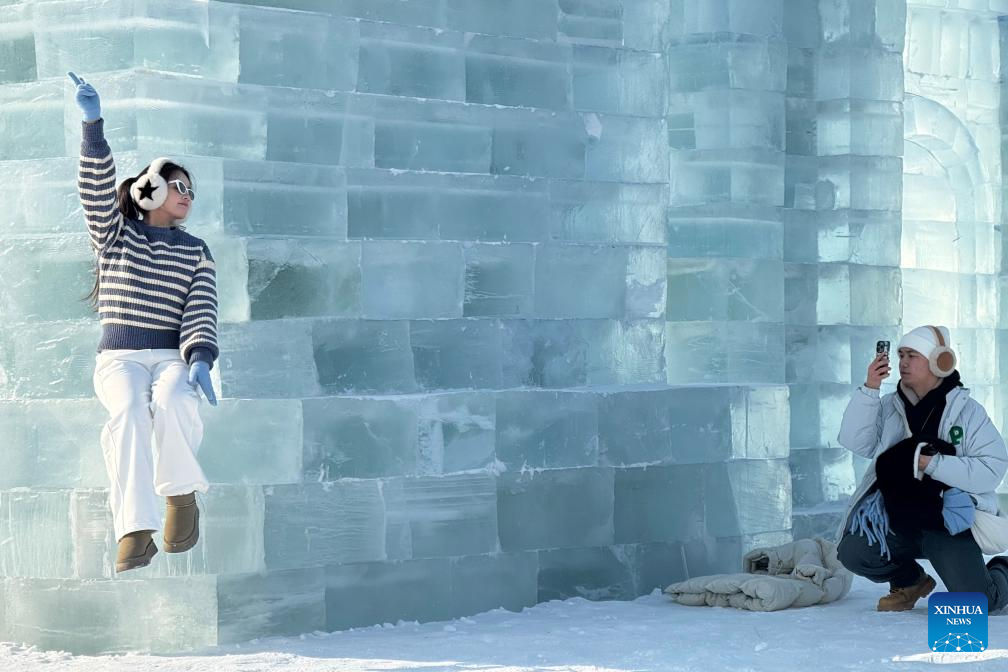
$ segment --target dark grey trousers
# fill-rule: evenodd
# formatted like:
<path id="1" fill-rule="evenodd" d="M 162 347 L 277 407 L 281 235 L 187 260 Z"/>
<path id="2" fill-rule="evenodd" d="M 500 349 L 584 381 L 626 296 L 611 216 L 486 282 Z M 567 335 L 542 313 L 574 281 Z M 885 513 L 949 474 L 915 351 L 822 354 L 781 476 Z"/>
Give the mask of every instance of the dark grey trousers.
<path id="1" fill-rule="evenodd" d="M 1008 605 L 1008 562 L 991 561 L 990 569 L 984 562 L 982 553 L 969 529 L 955 536 L 942 529 L 899 533 L 892 532 L 885 538 L 891 553 L 891 561 L 881 554 L 878 543 L 869 546 L 864 536 L 845 533 L 838 547 L 838 557 L 841 563 L 852 572 L 877 583 L 889 582 L 891 587 L 898 588 L 913 585 L 920 579 L 924 571 L 917 559 L 926 559 L 931 563 L 949 592 L 978 592 L 988 595 L 988 612 L 994 612 Z"/>

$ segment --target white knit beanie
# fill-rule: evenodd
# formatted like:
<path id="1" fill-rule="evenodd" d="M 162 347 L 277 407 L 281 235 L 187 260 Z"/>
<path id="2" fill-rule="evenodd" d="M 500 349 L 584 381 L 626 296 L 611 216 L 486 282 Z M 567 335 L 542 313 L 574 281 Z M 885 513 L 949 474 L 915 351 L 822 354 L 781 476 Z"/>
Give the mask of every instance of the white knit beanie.
<path id="1" fill-rule="evenodd" d="M 923 326 L 914 329 L 904 335 L 899 343 L 898 348 L 907 348 L 915 350 L 930 360 L 932 356 L 940 346 L 934 329 L 929 326 Z M 940 332 L 944 341 L 944 347 L 950 348 L 950 336 L 948 328 L 943 326 L 935 326 Z M 952 371 L 950 369 L 944 376 L 950 375 Z M 933 372 L 937 375 L 940 373 L 933 368 Z M 956 362 L 952 359 L 952 368 Z"/>

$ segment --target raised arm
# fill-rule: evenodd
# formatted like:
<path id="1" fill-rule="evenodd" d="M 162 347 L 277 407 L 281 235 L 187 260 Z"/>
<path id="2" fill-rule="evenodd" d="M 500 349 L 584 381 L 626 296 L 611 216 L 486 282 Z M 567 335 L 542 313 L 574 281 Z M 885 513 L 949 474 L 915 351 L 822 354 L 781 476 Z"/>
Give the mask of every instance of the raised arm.
<path id="1" fill-rule="evenodd" d="M 122 217 L 118 207 L 116 191 L 116 174 L 111 150 L 104 136 L 99 97 L 93 86 L 72 72 L 67 73 L 77 86 L 75 99 L 84 116 L 78 178 L 78 190 L 92 245 L 97 253 L 120 235 L 122 224 Z"/>

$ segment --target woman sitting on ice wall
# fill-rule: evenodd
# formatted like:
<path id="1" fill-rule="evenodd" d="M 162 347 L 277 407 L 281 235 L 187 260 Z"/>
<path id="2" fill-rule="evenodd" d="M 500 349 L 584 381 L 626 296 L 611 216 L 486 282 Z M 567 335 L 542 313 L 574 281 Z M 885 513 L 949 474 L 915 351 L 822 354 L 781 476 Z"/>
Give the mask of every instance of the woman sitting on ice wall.
<path id="1" fill-rule="evenodd" d="M 182 225 L 196 197 L 189 172 L 168 158 L 160 158 L 117 187 L 112 153 L 104 136 L 99 97 L 93 86 L 71 72 L 69 76 L 77 86 L 75 99 L 84 115 L 78 186 L 91 243 L 97 259 L 96 280 L 89 299 L 95 302 L 102 328 L 93 380 L 96 395 L 111 416 L 101 432 L 101 446 L 110 483 L 109 499 L 118 546 L 116 572 L 147 566 L 158 550 L 151 536 L 162 526 L 157 496 L 167 497 L 163 537 L 165 552 L 176 553 L 191 549 L 199 538 L 199 514 L 194 493 L 208 491 L 208 482 L 195 457 L 203 435 L 198 387 L 213 406 L 217 403 L 208 373 L 218 355 L 215 263 L 205 242 L 185 231 Z"/>
<path id="2" fill-rule="evenodd" d="M 992 546 L 977 528 L 978 521 L 1007 521 L 986 514 L 998 514 L 997 488 L 1008 469 L 1008 455 L 1004 441 L 980 403 L 971 398 L 961 381 L 955 354 L 949 346 L 949 331 L 946 327 L 921 326 L 904 335 L 898 346 L 900 380 L 896 392 L 880 397 L 880 383 L 890 375 L 889 356 L 883 351 L 869 364 L 865 383 L 857 388 L 844 413 L 838 438 L 840 445 L 872 461 L 850 502 L 837 535 L 839 561 L 854 573 L 878 583 L 889 582 L 891 590 L 877 603 L 880 611 L 908 611 L 937 585 L 916 560 L 929 560 L 949 591 L 986 593 L 991 614 L 1008 606 L 1008 557 L 994 557 L 985 565 L 979 539 Z M 1003 552 L 1007 544 L 998 540 L 987 552 Z"/>

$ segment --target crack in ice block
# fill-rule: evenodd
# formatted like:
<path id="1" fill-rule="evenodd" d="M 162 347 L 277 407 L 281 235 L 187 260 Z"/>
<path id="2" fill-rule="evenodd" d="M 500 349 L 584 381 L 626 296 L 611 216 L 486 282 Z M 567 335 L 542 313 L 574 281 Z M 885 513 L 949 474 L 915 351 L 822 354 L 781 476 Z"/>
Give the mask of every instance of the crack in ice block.
<path id="1" fill-rule="evenodd" d="M 361 244 L 353 242 L 307 241 L 303 239 L 249 239 L 246 243 L 248 270 L 247 284 L 252 320 L 321 316 L 353 317 L 361 315 Z"/>
<path id="2" fill-rule="evenodd" d="M 204 434 L 198 457 L 205 474 L 212 483 L 257 484 L 297 483 L 302 479 L 302 401 L 295 399 L 222 399 L 215 409 L 203 409 Z"/>
<path id="3" fill-rule="evenodd" d="M 94 255 L 85 233 L 75 235 L 50 236 L 31 238 L 0 238 L 0 313 L 15 316 L 24 321 L 47 321 L 91 317 L 94 313 L 88 302 L 83 300 L 87 290 L 94 282 Z M 80 288 L 76 293 L 67 288 Z"/>
<path id="4" fill-rule="evenodd" d="M 530 316 L 532 311 L 535 248 L 531 245 L 511 243 L 499 245 L 465 245 L 463 249 L 465 264 L 465 293 L 463 311 L 464 317 L 503 315 Z"/>
<path id="5" fill-rule="evenodd" d="M 265 636 L 290 636 L 327 629 L 325 597 L 326 581 L 323 567 L 223 576 L 217 578 L 217 644 L 237 643 Z"/>
<path id="6" fill-rule="evenodd" d="M 0 402 L 0 436 L 4 436 L 5 448 L 0 453 L 0 487 L 83 487 L 104 485 L 107 479 L 99 442 L 100 429 L 108 414 L 96 399 L 48 399 L 44 400 L 17 400 Z"/>
<path id="7" fill-rule="evenodd" d="M 239 8 L 227 4 L 189 0 L 175 0 L 167 3 L 154 0 L 88 0 L 84 2 L 51 2 L 34 4 L 35 45 L 40 77 L 64 77 L 67 70 L 90 74 L 140 67 L 202 77 L 223 82 L 237 82 L 239 70 Z M 106 103 L 105 89 L 96 85 Z"/>
<path id="8" fill-rule="evenodd" d="M 346 237 L 347 230 L 346 175 L 342 168 L 318 165 L 303 165 L 273 161 L 267 162 L 224 161 L 223 165 L 222 220 L 225 231 L 240 235 L 257 234 L 293 236 L 320 236 L 340 239 Z"/>
<path id="9" fill-rule="evenodd" d="M 598 398 L 594 394 L 562 391 L 504 391 L 496 393 L 496 456 L 510 471 L 522 471 L 533 469 L 592 466 L 599 464 L 599 425 L 601 421 Z"/>
<path id="10" fill-rule="evenodd" d="M 469 319 L 454 320 L 415 320 L 410 322 L 410 342 L 413 353 L 413 365 L 417 383 L 423 390 L 438 390 L 468 388 L 498 388 L 502 387 L 503 355 L 501 326 L 497 320 Z"/>
<path id="11" fill-rule="evenodd" d="M 360 22 L 348 19 L 300 12 L 291 12 L 270 8 L 240 7 L 238 14 L 238 59 L 240 66 L 237 82 L 297 88 L 309 88 L 331 90 L 353 90 L 357 82 Z"/>
<path id="12" fill-rule="evenodd" d="M 497 526 L 497 480 L 492 474 L 461 474 L 435 477 L 394 478 L 381 482 L 381 490 L 385 505 L 386 544 L 388 557 L 398 559 L 425 558 L 491 553 L 499 550 Z"/>
<path id="13" fill-rule="evenodd" d="M 469 174 L 446 174 L 391 170 L 350 170 L 348 176 L 349 238 L 379 238 L 431 240 L 543 241 L 548 235 L 541 224 L 549 218 L 549 195 L 546 184 L 531 179 Z"/>
<path id="14" fill-rule="evenodd" d="M 416 401 L 411 398 L 356 398 L 330 397 L 303 400 L 304 425 L 303 458 L 305 480 L 326 481 L 342 478 L 370 478 L 401 475 L 412 475 L 416 472 L 418 448 L 418 423 Z"/>
<path id="15" fill-rule="evenodd" d="M 421 397 L 418 410 L 418 475 L 436 475 L 477 470 L 489 470 L 494 463 L 496 440 L 495 432 L 496 412 L 494 394 L 479 392 L 449 393 Z"/>
<path id="16" fill-rule="evenodd" d="M 312 350 L 322 392 L 326 394 L 412 392 L 418 390 L 413 367 L 413 355 L 410 345 L 410 327 L 407 321 L 379 320 L 345 320 L 327 319 L 314 322 L 312 333 Z"/>
<path id="17" fill-rule="evenodd" d="M 421 242 L 366 241 L 361 244 L 362 292 L 363 313 L 370 318 L 445 318 L 462 316 L 464 265 L 461 245 L 456 243 Z"/>
<path id="18" fill-rule="evenodd" d="M 717 490 L 706 490 L 706 472 L 710 465 L 692 465 L 652 466 L 615 469 L 614 494 L 614 519 L 615 539 L 616 543 L 684 541 L 703 537 L 705 521 L 705 504 L 721 496 Z"/>
<path id="19" fill-rule="evenodd" d="M 385 503 L 378 480 L 338 481 L 313 484 L 272 486 L 265 488 L 265 519 L 263 531 L 267 569 L 288 569 L 329 564 L 386 560 L 385 541 L 386 534 Z"/>
<path id="20" fill-rule="evenodd" d="M 44 649 L 67 651 L 83 655 L 132 652 L 173 653 L 217 645 L 218 613 L 215 576 L 134 580 L 103 580 L 9 579 L 3 582 L 6 622 L 0 638 L 7 641 L 18 641 Z"/>
<path id="21" fill-rule="evenodd" d="M 568 45 L 502 38 L 496 36 L 475 34 L 467 37 L 465 59 L 465 76 L 466 100 L 471 103 L 566 110 L 571 108 L 571 94 L 570 73 L 571 49 Z"/>
<path id="22" fill-rule="evenodd" d="M 790 471 L 787 459 L 743 460 L 705 465 L 703 491 L 712 495 L 704 498 L 704 518 L 708 534 L 720 536 L 744 535 L 790 529 L 792 512 Z"/>
<path id="23" fill-rule="evenodd" d="M 356 90 L 362 93 L 462 101 L 466 98 L 466 71 L 463 34 L 457 32 L 400 26 L 383 23 L 360 22 L 359 68 L 357 72 Z"/>
<path id="24" fill-rule="evenodd" d="M 613 468 L 583 467 L 582 468 L 534 470 L 525 473 L 507 472 L 498 477 L 498 526 L 501 548 L 506 551 L 608 545 L 614 542 L 613 498 L 614 494 L 614 472 Z"/>

